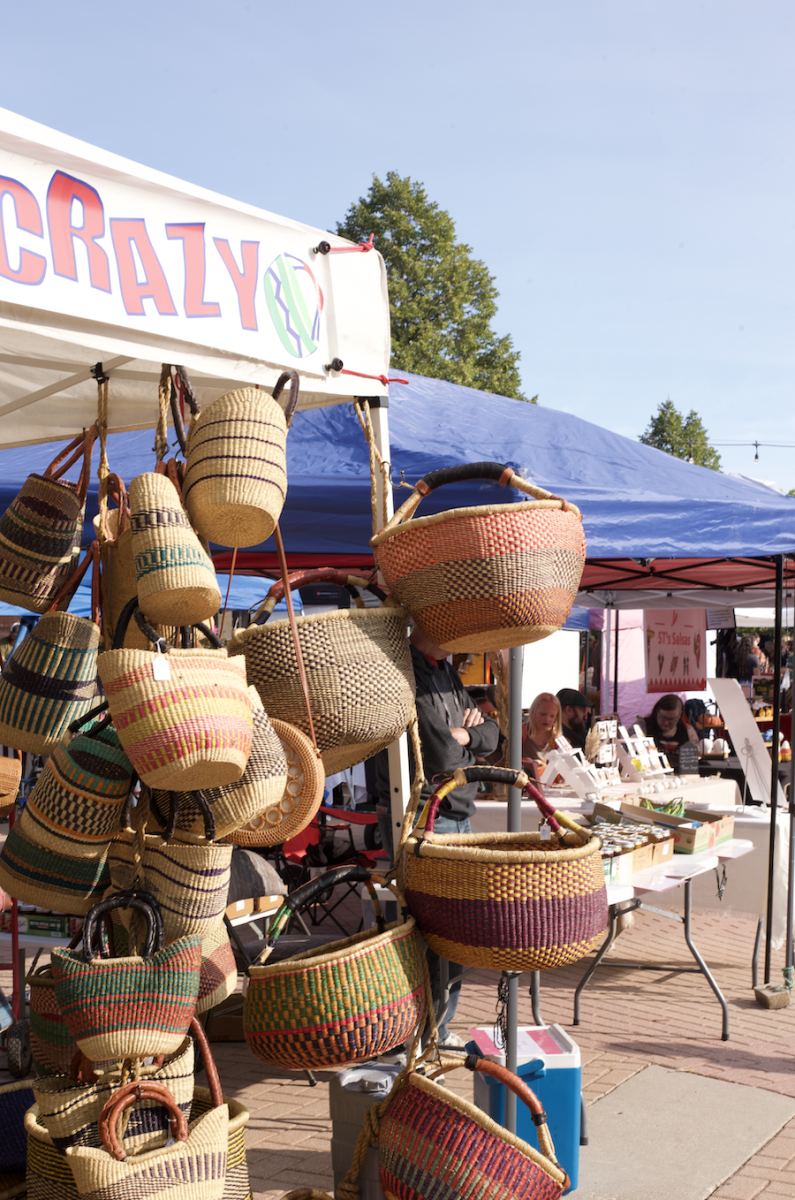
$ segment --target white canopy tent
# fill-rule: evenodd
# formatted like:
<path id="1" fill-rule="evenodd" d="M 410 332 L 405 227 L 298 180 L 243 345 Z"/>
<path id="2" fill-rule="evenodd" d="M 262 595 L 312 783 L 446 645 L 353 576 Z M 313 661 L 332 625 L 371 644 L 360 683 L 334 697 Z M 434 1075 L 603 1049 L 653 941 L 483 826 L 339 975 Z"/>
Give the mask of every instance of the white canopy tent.
<path id="1" fill-rule="evenodd" d="M 354 394 L 385 395 L 390 348 L 388 293 L 383 259 L 376 249 L 361 250 L 343 239 L 172 178 L 0 109 L 0 448 L 68 439 L 97 418 L 97 390 L 91 371 L 98 362 L 110 379 L 108 432 L 155 427 L 157 415 L 157 386 L 162 362 L 185 365 L 203 407 L 228 389 L 255 384 L 270 390 L 282 371 L 296 368 L 301 378 L 300 408 L 347 402 Z"/>

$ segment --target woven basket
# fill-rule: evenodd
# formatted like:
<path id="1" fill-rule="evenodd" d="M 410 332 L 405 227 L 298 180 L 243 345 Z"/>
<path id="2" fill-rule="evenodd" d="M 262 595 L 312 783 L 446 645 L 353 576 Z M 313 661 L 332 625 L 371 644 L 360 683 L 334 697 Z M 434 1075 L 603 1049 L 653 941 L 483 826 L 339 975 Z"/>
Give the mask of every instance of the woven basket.
<path id="1" fill-rule="evenodd" d="M 0 519 L 0 600 L 37 613 L 45 612 L 71 575 L 79 555 L 82 536 L 85 501 L 90 475 L 92 447 L 98 429 L 94 425 L 85 434 L 81 434 L 54 459 L 43 475 L 32 474 Z M 64 480 L 60 477 L 74 462 L 82 458 L 81 472 L 78 484 Z"/>
<path id="2" fill-rule="evenodd" d="M 299 730 L 282 721 L 272 720 L 272 727 L 280 741 L 287 763 L 287 782 L 278 800 L 259 812 L 257 816 L 227 836 L 225 840 L 237 845 L 265 847 L 281 845 L 301 833 L 317 814 L 323 799 L 325 779 L 322 762 L 308 737 Z"/>
<path id="3" fill-rule="evenodd" d="M 285 452 L 287 429 L 298 399 L 297 375 L 293 372 L 288 417 L 275 399 L 255 388 L 245 388 L 226 394 L 210 405 L 191 426 L 188 441 L 188 452 L 183 494 L 192 523 L 201 536 L 220 545 L 238 548 L 261 544 L 270 537 L 279 518 L 286 497 L 287 481 Z M 274 398 L 278 395 L 287 376 L 282 376 L 274 391 Z"/>
<path id="4" fill-rule="evenodd" d="M 256 689 L 250 686 L 248 691 L 252 706 L 253 728 L 251 752 L 244 773 L 239 780 L 222 788 L 201 789 L 212 814 L 215 838 L 222 838 L 266 812 L 271 811 L 281 814 L 279 806 L 285 796 L 288 783 L 288 765 L 284 747 L 265 710 Z M 203 840 L 206 828 L 205 817 L 194 793 L 178 792 L 177 838 Z M 152 802 L 159 816 L 165 821 L 168 815 L 172 793 L 159 791 L 152 794 Z"/>
<path id="5" fill-rule="evenodd" d="M 539 970 L 567 965 L 585 956 L 601 942 L 609 917 L 599 841 L 549 805 L 522 772 L 476 767 L 459 771 L 428 801 L 427 831 L 417 827 L 404 842 L 403 870 L 406 901 L 424 940 L 440 956 L 462 965 L 504 971 Z M 525 788 L 526 795 L 535 800 L 554 830 L 548 842 L 542 842 L 538 833 L 436 835 L 432 830 L 439 803 L 456 786 L 481 779 Z"/>
<path id="6" fill-rule="evenodd" d="M 96 904 L 85 917 L 83 951 L 52 949 L 56 1001 L 72 1036 L 88 1059 L 98 1061 L 173 1053 L 181 1045 L 195 1011 L 199 985 L 200 941 L 197 937 L 183 937 L 163 949 L 163 925 L 156 903 L 144 893 L 120 893 Z M 94 958 L 93 941 L 97 922 L 108 912 L 124 907 L 135 907 L 144 914 L 147 921 L 147 939 L 141 955 L 108 959 Z"/>
<path id="7" fill-rule="evenodd" d="M 52 965 L 48 963 L 27 975 L 26 984 L 30 991 L 30 1041 L 32 1056 L 40 1074 L 66 1075 L 74 1085 L 68 1073 L 78 1046 L 66 1026 L 55 999 Z"/>
<path id="8" fill-rule="evenodd" d="M 292 914 L 308 906 L 318 894 L 346 880 L 361 880 L 369 885 L 381 928 L 376 934 L 369 930 L 277 963 L 251 966 L 243 1013 L 243 1031 L 251 1052 L 273 1065 L 292 1070 L 333 1067 L 370 1058 L 402 1044 L 415 1030 L 425 1010 L 425 971 L 424 948 L 411 917 L 385 926 L 369 874 L 361 868 L 348 866 L 321 875 L 291 894 L 275 917 L 269 933 L 268 953 Z"/>
<path id="9" fill-rule="evenodd" d="M 367 759 L 393 742 L 406 728 L 414 712 L 415 685 L 407 636 L 407 614 L 398 608 L 350 609 L 295 619 L 305 666 L 313 721 L 326 775 L 334 774 Z M 244 654 L 249 682 L 257 688 L 271 717 L 288 722 L 308 734 L 309 728 L 289 620 L 282 620 L 235 631 L 229 647 L 230 656 Z M 291 575 L 291 588 L 300 587 L 311 578 L 348 578 L 334 571 L 316 571 Z M 284 592 L 281 583 L 276 583 L 268 597 L 275 604 Z"/>
<path id="10" fill-rule="evenodd" d="M 132 787 L 132 766 L 122 750 L 113 726 L 101 726 L 92 722 L 68 745 L 60 744 L 55 747 L 25 805 L 25 819 L 31 834 L 41 846 L 76 858 L 85 857 L 103 860 L 113 835 L 119 831 L 121 811 Z"/>
<path id="11" fill-rule="evenodd" d="M 227 1144 L 227 1167 L 223 1195 L 223 1200 L 252 1200 L 252 1193 L 246 1156 L 245 1139 L 245 1126 L 250 1116 L 249 1110 L 239 1101 L 224 1094 L 223 1103 L 227 1106 L 229 1117 Z M 212 1102 L 209 1090 L 202 1087 L 195 1087 L 191 1114 L 192 1121 L 211 1109 Z"/>
<path id="12" fill-rule="evenodd" d="M 80 1200 L 71 1168 L 66 1158 L 56 1147 L 41 1118 L 38 1104 L 34 1103 L 24 1114 L 24 1127 L 27 1137 L 27 1164 L 26 1175 L 28 1200 Z"/>
<path id="13" fill-rule="evenodd" d="M 22 773 L 22 765 L 21 754 L 17 750 L 12 757 L 0 756 L 0 818 L 8 816 L 15 805 Z"/>
<path id="14" fill-rule="evenodd" d="M 120 740 L 141 780 L 151 787 L 168 790 L 191 790 L 222 786 L 238 780 L 246 769 L 252 741 L 252 709 L 248 695 L 244 662 L 229 659 L 224 649 L 173 650 L 165 643 L 169 653 L 114 649 L 100 656 L 99 671 Z M 168 663 L 168 678 L 154 679 L 154 665 L 156 657 Z M 126 623 L 121 619 L 116 631 L 116 642 L 124 638 Z M 149 634 L 161 648 L 154 630 Z"/>
<path id="15" fill-rule="evenodd" d="M 0 886 L 18 901 L 76 916 L 83 916 L 102 896 L 110 881 L 106 849 L 97 857 L 86 856 L 74 857 L 40 843 L 37 829 L 24 809 L 10 830 L 0 853 Z"/>
<path id="16" fill-rule="evenodd" d="M 470 1067 L 494 1076 L 529 1104 L 538 1128 L 539 1144 L 548 1148 L 544 1154 L 500 1126 L 478 1108 L 426 1076 L 413 1072 L 390 1098 L 379 1129 L 379 1171 L 381 1186 L 388 1200 L 458 1200 L 462 1197 L 507 1200 L 557 1200 L 571 1182 L 557 1162 L 541 1105 L 529 1088 L 504 1068 L 478 1058 Z"/>
<path id="17" fill-rule="evenodd" d="M 62 1156 L 72 1146 L 101 1146 L 97 1123 L 103 1106 L 122 1081 L 119 1075 L 104 1076 L 89 1084 L 79 1084 L 68 1072 L 35 1081 L 34 1090 L 40 1120 L 50 1135 L 55 1148 Z M 160 1066 L 143 1067 L 142 1078 L 163 1084 L 169 1088 L 178 1106 L 187 1117 L 191 1115 L 194 1092 L 194 1048 L 192 1038 L 187 1038 L 184 1044 Z M 163 1105 L 153 1100 L 141 1100 L 132 1111 L 125 1137 L 128 1148 L 138 1151 L 164 1143 L 168 1130 L 168 1115 Z"/>
<path id="18" fill-rule="evenodd" d="M 380 533 L 371 539 L 380 569 L 394 597 L 406 607 L 429 637 L 446 651 L 482 652 L 509 648 L 539 640 L 560 628 L 570 614 L 584 568 L 586 550 L 580 511 L 565 501 L 531 485 L 501 464 L 480 463 L 433 472 L 420 481 L 412 494 Z M 532 501 L 458 509 L 410 520 L 422 497 L 442 484 L 472 479 L 488 479 L 510 485 L 536 498 Z"/>

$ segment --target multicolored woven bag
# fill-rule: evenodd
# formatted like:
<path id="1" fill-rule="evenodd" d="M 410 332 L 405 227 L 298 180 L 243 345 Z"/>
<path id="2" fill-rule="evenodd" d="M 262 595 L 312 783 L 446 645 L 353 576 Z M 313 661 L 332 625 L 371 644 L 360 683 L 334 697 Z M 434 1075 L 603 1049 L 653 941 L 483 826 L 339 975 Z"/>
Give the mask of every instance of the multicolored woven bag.
<path id="1" fill-rule="evenodd" d="M 56 1147 L 41 1118 L 38 1104 L 34 1103 L 24 1114 L 24 1127 L 27 1138 L 27 1167 L 26 1171 L 27 1193 L 29 1200 L 80 1200 L 71 1168 L 65 1156 Z"/>
<path id="2" fill-rule="evenodd" d="M 67 1027 L 86 1057 L 93 1061 L 154 1056 L 174 1052 L 182 1042 L 195 1011 L 199 985 L 201 939 L 190 935 L 163 948 L 163 922 L 154 899 L 142 891 L 115 894 L 93 906 L 84 921 L 83 952 L 56 948 L 51 951 L 56 1000 Z M 107 913 L 131 906 L 143 914 L 147 923 L 146 943 L 140 956 L 104 959 L 94 957 L 93 943 L 97 922 Z"/>
<path id="3" fill-rule="evenodd" d="M 183 791 L 222 786 L 237 781 L 243 774 L 251 751 L 253 722 L 244 664 L 241 659 L 229 659 L 217 638 L 205 626 L 200 629 L 216 649 L 174 649 L 150 627 L 135 608 L 137 621 L 152 643 L 153 651 L 120 649 L 135 604 L 131 602 L 118 622 L 113 649 L 100 656 L 99 671 L 121 743 L 141 780 L 152 788 Z"/>
<path id="4" fill-rule="evenodd" d="M 97 542 L 93 544 L 82 564 L 51 603 L 53 608 L 79 583 L 89 564 L 93 562 L 92 597 L 93 621 L 66 612 L 50 611 L 41 617 L 33 629 L 7 660 L 0 674 L 0 742 L 15 749 L 48 756 L 64 737 L 71 722 L 87 714 L 96 695 L 97 659 L 100 639 L 99 618 L 99 558 Z"/>
<path id="5" fill-rule="evenodd" d="M 286 435 L 298 402 L 299 386 L 297 372 L 281 374 L 271 396 L 256 388 L 246 388 L 225 394 L 205 409 L 190 426 L 183 496 L 191 521 L 201 537 L 220 545 L 238 548 L 261 544 L 271 536 L 284 504 L 287 487 L 286 460 Z M 276 402 L 288 380 L 292 385 L 286 411 Z"/>
<path id="6" fill-rule="evenodd" d="M 266 1062 L 291 1070 L 333 1067 L 373 1057 L 403 1043 L 415 1030 L 426 1008 L 424 947 L 410 915 L 385 926 L 370 874 L 358 866 L 347 866 L 320 875 L 287 897 L 271 925 L 267 947 L 261 958 L 267 957 L 293 913 L 307 907 L 317 895 L 347 880 L 365 882 L 370 890 L 378 920 L 378 932 L 367 930 L 345 939 L 273 964 L 251 965 L 243 1013 L 243 1031 L 250 1050 Z"/>
<path id="7" fill-rule="evenodd" d="M 102 897 L 110 882 L 106 849 L 98 857 L 72 857 L 59 850 L 41 844 L 37 830 L 24 808 L 10 829 L 0 855 L 0 886 L 18 901 L 75 916 L 83 916 Z"/>
<path id="8" fill-rule="evenodd" d="M 407 612 L 394 608 L 353 608 L 295 619 L 304 660 L 313 721 L 326 775 L 332 774 L 364 761 L 394 741 L 406 728 L 414 711 L 415 685 L 407 636 Z M 229 655 L 244 654 L 248 680 L 257 688 L 270 715 L 309 733 L 302 689 L 289 620 L 281 620 L 234 631 L 229 647 Z M 294 573 L 288 579 L 292 590 L 313 582 L 328 581 L 350 588 L 359 599 L 356 586 L 384 595 L 366 581 L 331 568 Z M 271 587 L 262 610 L 270 613 L 284 594 L 284 585 L 279 580 Z"/>
<path id="9" fill-rule="evenodd" d="M 243 1104 L 222 1094 L 220 1081 L 209 1042 L 202 1026 L 197 1023 L 198 1029 L 192 1027 L 207 1072 L 208 1088 L 196 1087 L 191 1112 L 191 1121 L 213 1108 L 218 1108 L 222 1103 L 227 1106 L 229 1114 L 227 1141 L 227 1166 L 223 1200 L 252 1200 L 251 1188 L 246 1157 L 244 1129 L 250 1114 Z"/>
<path id="10" fill-rule="evenodd" d="M 541 1104 L 526 1084 L 506 1069 L 472 1055 L 462 1064 L 495 1078 L 527 1104 L 537 1126 L 540 1151 L 504 1129 L 476 1107 L 428 1077 L 413 1071 L 388 1099 L 379 1132 L 379 1180 L 387 1200 L 477 1200 L 494 1197 L 503 1200 L 557 1200 L 571 1182 L 557 1161 Z M 462 1063 L 445 1062 L 445 1072 Z"/>
<path id="11" fill-rule="evenodd" d="M 74 1083 L 68 1075 L 69 1069 L 78 1048 L 76 1043 L 65 1024 L 55 999 L 54 984 L 50 962 L 27 974 L 26 983 L 30 993 L 30 1045 L 34 1062 L 41 1075 L 66 1075 Z"/>
<path id="12" fill-rule="evenodd" d="M 518 646 L 543 638 L 559 629 L 570 614 L 584 568 L 586 550 L 581 514 L 575 506 L 525 481 L 509 467 L 494 463 L 477 463 L 432 472 L 419 482 L 411 496 L 371 541 L 380 568 L 393 596 L 407 608 L 425 632 L 446 651 L 483 652 Z M 410 520 L 423 497 L 444 484 L 485 478 L 534 496 L 533 501 L 463 508 Z"/>
<path id="13" fill-rule="evenodd" d="M 421 823 L 403 840 L 403 882 L 407 903 L 424 940 L 439 955 L 459 964 L 502 971 L 539 970 L 571 964 L 591 952 L 601 941 L 609 919 L 599 840 L 551 806 L 523 772 L 476 766 L 457 772 L 427 801 L 425 829 Z M 432 830 L 440 801 L 456 787 L 480 779 L 520 787 L 537 804 L 552 830 L 550 841 L 541 841 L 540 833 L 472 834 L 437 835 Z M 409 811 L 403 828 L 411 830 Z"/>
<path id="14" fill-rule="evenodd" d="M 91 455 L 98 428 L 92 426 L 87 432 L 82 433 L 60 452 L 42 475 L 33 474 L 0 519 L 0 600 L 37 613 L 44 613 L 72 574 L 79 555 L 82 536 L 85 503 L 91 468 Z M 82 457 L 80 480 L 75 484 L 60 477 Z"/>

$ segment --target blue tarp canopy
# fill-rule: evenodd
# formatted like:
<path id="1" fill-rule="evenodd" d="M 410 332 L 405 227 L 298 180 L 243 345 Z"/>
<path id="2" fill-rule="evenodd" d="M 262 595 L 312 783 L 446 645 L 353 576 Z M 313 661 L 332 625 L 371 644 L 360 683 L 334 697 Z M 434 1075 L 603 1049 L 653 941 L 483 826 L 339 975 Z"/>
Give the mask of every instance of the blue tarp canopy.
<path id="1" fill-rule="evenodd" d="M 392 480 L 412 483 L 433 469 L 482 460 L 505 462 L 537 484 L 576 503 L 584 515 L 589 561 L 583 585 L 613 587 L 660 587 L 661 559 L 692 562 L 669 576 L 682 587 L 770 584 L 771 565 L 745 563 L 747 559 L 795 552 L 795 499 L 681 460 L 566 413 L 427 378 L 402 373 L 409 385 L 391 385 L 389 416 Z M 288 494 L 281 525 L 291 567 L 329 563 L 356 565 L 368 558 L 371 529 L 368 451 L 355 415 L 348 405 L 298 412 L 288 438 Z M 0 452 L 0 511 L 8 505 L 29 473 L 43 470 L 56 449 L 39 445 Z M 490 483 L 468 483 L 441 488 L 422 501 L 418 516 L 461 505 L 503 503 L 522 496 Z M 141 431 L 108 437 L 108 460 L 126 481 L 154 466 L 153 432 Z M 272 539 L 258 561 L 238 554 L 238 570 L 257 565 L 274 573 Z M 87 506 L 86 541 L 96 509 L 96 480 L 92 481 Z M 395 491 L 396 507 L 410 492 Z M 636 564 L 638 560 L 657 560 L 657 565 Z"/>

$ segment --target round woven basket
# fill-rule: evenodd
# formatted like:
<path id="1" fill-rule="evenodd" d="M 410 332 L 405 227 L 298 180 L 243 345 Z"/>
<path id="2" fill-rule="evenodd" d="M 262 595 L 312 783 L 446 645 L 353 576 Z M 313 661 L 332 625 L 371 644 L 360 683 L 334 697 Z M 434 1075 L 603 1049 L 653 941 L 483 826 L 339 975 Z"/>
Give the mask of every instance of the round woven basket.
<path id="1" fill-rule="evenodd" d="M 244 388 L 224 395 L 207 407 L 190 428 L 183 494 L 191 521 L 201 536 L 220 545 L 238 548 L 260 544 L 270 538 L 283 506 L 287 490 L 286 451 L 287 420 L 281 406 L 266 393 L 256 388 Z"/>
<path id="2" fill-rule="evenodd" d="M 298 835 L 310 822 L 318 811 L 323 797 L 325 777 L 322 763 L 319 759 L 310 740 L 304 733 L 285 722 L 274 719 L 271 723 L 273 730 L 280 741 L 287 762 L 287 779 L 280 795 L 246 824 L 227 835 L 225 840 L 238 845 L 263 847 L 280 845 Z"/>
<path id="3" fill-rule="evenodd" d="M 304 661 L 314 728 L 327 776 L 364 761 L 394 741 L 406 728 L 414 712 L 415 687 L 407 635 L 407 614 L 399 608 L 348 609 L 295 619 Z M 245 654 L 247 678 L 257 688 L 271 717 L 287 722 L 308 733 L 309 727 L 289 620 L 278 620 L 236 631 L 229 647 L 230 656 Z"/>
<path id="4" fill-rule="evenodd" d="M 30 991 L 30 1042 L 32 1055 L 40 1074 L 68 1075 L 71 1063 L 77 1050 L 77 1044 L 67 1029 L 55 999 L 51 964 L 47 963 L 26 976 L 26 984 Z"/>
<path id="5" fill-rule="evenodd" d="M 432 473 L 423 480 L 382 531 L 371 539 L 380 569 L 394 597 L 407 608 L 425 632 L 447 652 L 483 652 L 513 647 L 536 641 L 558 630 L 569 616 L 582 576 L 586 551 L 581 514 L 576 507 L 528 483 L 503 465 L 484 463 Z M 432 516 L 410 519 L 422 497 L 443 483 L 484 478 L 507 484 L 535 497 L 532 501 L 455 509 Z"/>

